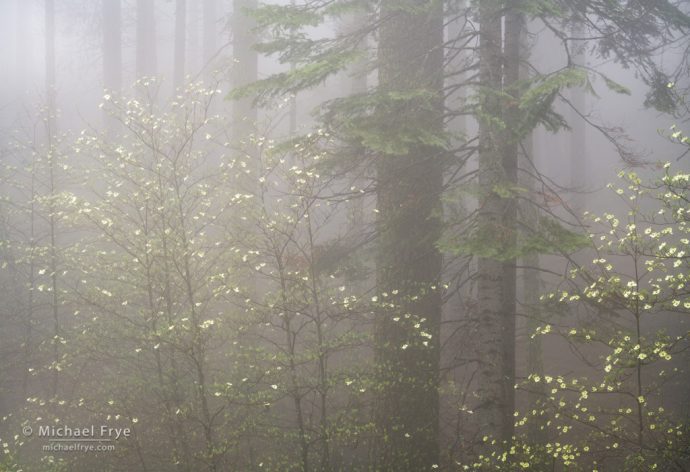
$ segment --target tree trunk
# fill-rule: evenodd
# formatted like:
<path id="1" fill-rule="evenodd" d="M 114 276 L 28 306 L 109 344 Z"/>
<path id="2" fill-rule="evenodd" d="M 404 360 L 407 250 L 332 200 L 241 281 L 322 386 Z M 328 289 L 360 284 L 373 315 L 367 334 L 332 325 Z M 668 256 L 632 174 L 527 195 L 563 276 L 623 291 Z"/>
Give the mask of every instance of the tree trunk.
<path id="1" fill-rule="evenodd" d="M 341 87 L 351 95 L 358 95 L 367 93 L 368 89 L 367 78 L 367 64 L 365 60 L 361 59 L 350 66 L 346 71 L 342 80 Z M 366 231 L 366 223 L 364 213 L 364 197 L 356 197 L 350 200 L 349 217 L 348 221 L 352 232 L 358 236 Z M 362 24 L 366 21 L 365 15 L 360 11 L 347 16 L 339 26 L 339 33 L 344 36 L 350 35 Z M 362 51 L 367 49 L 367 38 L 363 38 L 361 46 Z M 291 110 L 291 121 L 296 119 L 296 106 L 293 119 L 293 110 Z M 357 285 L 363 289 L 365 284 L 358 281 Z"/>
<path id="2" fill-rule="evenodd" d="M 29 15 L 26 0 L 15 0 L 15 10 L 16 14 L 15 21 L 15 66 L 16 70 L 14 87 L 18 95 L 23 97 L 27 91 L 28 85 L 28 64 L 31 63 L 30 56 L 30 52 L 32 48 L 32 39 L 29 33 L 28 22 Z"/>
<path id="3" fill-rule="evenodd" d="M 436 243 L 440 234 L 442 213 L 441 194 L 444 151 L 438 147 L 414 143 L 403 154 L 380 154 L 377 164 L 379 221 L 377 282 L 380 301 L 394 306 L 381 307 L 376 315 L 375 342 L 377 369 L 380 376 L 375 409 L 377 436 L 374 453 L 376 470 L 397 472 L 429 470 L 439 457 L 439 339 L 441 308 L 440 278 L 442 261 Z M 382 3 L 379 51 L 379 81 L 381 93 L 390 95 L 423 90 L 433 97 L 392 102 L 386 112 L 393 130 L 418 129 L 438 133 L 443 130 L 443 47 L 443 18 L 441 2 L 419 0 L 412 2 L 415 8 L 401 8 L 398 1 L 388 0 Z"/>
<path id="4" fill-rule="evenodd" d="M 186 0 L 176 0 L 175 27 L 174 71 L 173 78 L 174 89 L 180 87 L 184 84 L 186 49 L 186 37 L 187 9 Z"/>
<path id="5" fill-rule="evenodd" d="M 189 3 L 187 14 L 187 43 L 186 51 L 190 53 L 186 55 L 186 64 L 187 74 L 197 75 L 201 70 L 201 58 L 203 58 L 203 51 L 200 36 L 203 27 L 202 20 L 202 15 L 203 3 L 198 1 Z"/>
<path id="6" fill-rule="evenodd" d="M 137 78 L 148 76 L 155 76 L 157 72 L 156 41 L 155 20 L 154 0 L 137 0 L 137 25 L 136 48 L 136 70 Z"/>
<path id="7" fill-rule="evenodd" d="M 53 197 L 56 192 L 56 166 L 55 162 L 56 156 L 57 123 L 56 83 L 55 30 L 55 9 L 54 0 L 45 0 L 45 56 L 46 78 L 47 112 L 46 125 L 49 196 Z M 60 322 L 58 284 L 57 276 L 58 270 L 56 238 L 57 234 L 57 226 L 55 200 L 51 197 L 48 210 L 49 214 L 48 218 L 49 228 L 49 260 L 51 275 L 51 299 L 50 303 L 53 321 L 52 343 L 53 349 L 52 383 L 51 394 L 55 397 L 59 390 L 59 374 L 61 327 Z"/>
<path id="8" fill-rule="evenodd" d="M 121 91 L 122 85 L 122 58 L 121 47 L 122 41 L 121 18 L 121 0 L 103 0 L 103 75 L 103 83 L 106 90 L 117 93 Z"/>
<path id="9" fill-rule="evenodd" d="M 520 32 L 522 20 L 518 13 L 508 10 L 505 16 L 505 52 L 503 48 L 502 5 L 496 2 L 480 2 L 480 81 L 487 94 L 484 99 L 484 114 L 490 118 L 480 119 L 479 186 L 486 193 L 481 196 L 478 213 L 479 235 L 495 245 L 499 255 L 503 256 L 516 247 L 516 199 L 509 194 L 517 183 L 517 166 L 518 140 L 511 132 L 510 123 L 517 118 L 514 114 L 515 104 L 498 95 L 501 91 L 515 95 L 513 88 L 519 77 Z M 478 409 L 481 435 L 510 443 L 513 432 L 515 365 L 515 319 L 516 272 L 514 259 L 505 259 L 497 257 L 478 258 L 477 286 L 479 305 L 478 335 L 480 348 L 477 378 L 480 405 Z M 504 121 L 505 127 L 497 126 L 495 120 Z"/>
<path id="10" fill-rule="evenodd" d="M 122 31 L 121 24 L 122 20 L 121 9 L 121 0 L 103 0 L 102 6 L 103 24 L 103 86 L 107 93 L 120 94 L 122 87 Z M 114 121 L 104 111 L 104 123 L 109 130 L 113 129 L 115 125 Z"/>
<path id="11" fill-rule="evenodd" d="M 532 337 L 537 329 L 541 325 L 539 308 L 539 295 L 542 291 L 540 272 L 540 255 L 536 253 L 530 253 L 523 256 L 522 261 L 523 266 L 522 277 L 523 304 L 526 317 L 527 346 L 526 375 L 533 374 L 544 377 L 542 337 L 537 335 Z M 539 232 L 539 208 L 532 202 L 526 200 L 521 210 L 521 217 L 526 228 L 523 232 L 525 237 L 530 237 Z M 548 439 L 546 427 L 546 418 L 540 416 L 529 420 L 528 437 L 533 444 L 544 444 Z M 540 410 L 539 405 L 546 397 L 546 382 L 539 382 L 531 385 L 527 398 L 528 408 Z M 538 164 L 537 159 L 533 152 L 533 145 L 534 133 L 522 141 L 522 146 L 526 150 L 522 158 L 527 169 L 534 168 L 538 170 Z M 525 174 L 520 185 L 530 194 L 534 194 L 537 190 L 532 176 Z M 528 78 L 526 72 L 522 79 Z"/>
<path id="12" fill-rule="evenodd" d="M 519 91 L 515 89 L 520 78 L 521 36 L 523 17 L 516 9 L 509 9 L 505 15 L 504 64 L 503 88 L 514 99 L 502 111 L 506 127 L 504 132 L 502 158 L 506 182 L 509 189 L 518 187 L 518 159 L 521 137 L 512 132 L 512 124 L 521 119 L 516 110 Z M 504 324 L 503 355 L 503 372 L 505 407 L 503 414 L 502 436 L 505 441 L 510 442 L 514 432 L 515 390 L 516 354 L 516 315 L 517 309 L 516 278 L 516 260 L 513 258 L 503 262 L 504 284 L 501 303 Z M 504 202 L 504 223 L 507 227 L 508 247 L 517 247 L 517 213 L 518 199 L 512 196 Z"/>
<path id="13" fill-rule="evenodd" d="M 48 113 L 47 122 L 47 134 L 50 140 L 56 133 L 56 68 L 55 45 L 55 9 L 54 0 L 45 0 L 45 70 L 47 109 Z"/>
<path id="14" fill-rule="evenodd" d="M 579 87 L 569 89 L 570 101 L 574 110 L 568 110 L 569 122 L 571 129 L 570 142 L 568 146 L 570 150 L 570 187 L 575 193 L 573 208 L 579 218 L 586 207 L 586 196 L 585 192 L 588 179 L 588 171 L 586 145 L 586 123 L 577 113 L 586 113 L 586 96 L 584 88 Z M 572 60 L 575 67 L 586 67 L 585 45 L 583 41 L 573 41 L 572 52 Z M 571 34 L 575 37 L 585 37 L 583 24 L 576 21 Z"/>
<path id="15" fill-rule="evenodd" d="M 204 0 L 203 5 L 203 62 L 202 67 L 206 77 L 211 77 L 213 72 L 213 60 L 217 52 L 217 37 L 218 29 L 217 25 L 218 19 L 217 4 L 217 0 Z"/>
<path id="16" fill-rule="evenodd" d="M 523 273 L 523 304 L 527 319 L 526 323 L 527 333 L 527 357 L 526 361 L 527 375 L 535 374 L 544 377 L 542 340 L 541 336 L 532 336 L 540 324 L 538 307 L 539 303 L 539 295 L 542 291 L 540 272 L 540 255 L 536 253 L 530 253 L 522 257 Z M 534 152 L 534 144 L 538 131 L 534 130 L 521 143 L 524 152 L 521 156 L 523 163 L 522 168 L 529 170 L 520 176 L 521 185 L 530 195 L 537 191 L 534 179 L 529 171 L 539 172 L 540 162 Z M 521 217 L 524 227 L 523 234 L 527 237 L 539 231 L 539 207 L 530 201 L 526 201 L 521 207 Z M 549 440 L 546 428 L 546 418 L 540 416 L 530 419 L 528 433 L 529 440 L 534 444 L 544 444 Z M 524 25 L 520 33 L 520 57 L 523 62 L 520 66 L 520 80 L 528 80 L 530 76 L 530 71 L 526 64 L 529 58 L 530 52 L 528 48 L 528 26 Z M 545 382 L 539 382 L 531 386 L 528 396 L 528 408 L 540 410 L 538 406 L 539 402 L 543 401 L 546 395 Z"/>
<path id="17" fill-rule="evenodd" d="M 253 46 L 257 41 L 252 31 L 254 22 L 247 16 L 246 11 L 257 8 L 257 0 L 234 0 L 232 20 L 233 55 L 235 62 L 232 71 L 232 87 L 237 88 L 252 83 L 258 79 L 258 56 Z M 243 142 L 248 143 L 248 136 L 254 133 L 258 114 L 250 98 L 243 98 L 235 101 L 233 105 L 232 135 L 234 144 L 239 145 Z"/>
<path id="18" fill-rule="evenodd" d="M 479 427 L 481 434 L 498 439 L 503 437 L 502 418 L 505 402 L 502 375 L 504 371 L 502 352 L 503 348 L 504 330 L 502 308 L 503 278 L 502 263 L 497 260 L 479 257 L 478 262 L 477 289 L 479 308 L 477 327 L 479 344 L 477 379 L 477 389 L 480 405 L 476 408 L 479 420 Z M 491 190 L 502 180 L 502 167 L 500 161 L 500 138 L 490 121 L 482 120 L 479 127 L 479 187 L 488 193 L 481 196 L 479 204 L 478 221 L 481 234 L 488 234 L 498 227 L 501 215 L 501 201 L 499 196 Z M 502 83 L 502 65 L 501 61 L 502 25 L 499 6 L 489 2 L 480 2 L 481 35 L 480 40 L 480 84 L 490 90 L 500 90 Z M 485 97 L 485 112 L 492 116 L 497 116 L 500 108 L 494 96 Z"/>

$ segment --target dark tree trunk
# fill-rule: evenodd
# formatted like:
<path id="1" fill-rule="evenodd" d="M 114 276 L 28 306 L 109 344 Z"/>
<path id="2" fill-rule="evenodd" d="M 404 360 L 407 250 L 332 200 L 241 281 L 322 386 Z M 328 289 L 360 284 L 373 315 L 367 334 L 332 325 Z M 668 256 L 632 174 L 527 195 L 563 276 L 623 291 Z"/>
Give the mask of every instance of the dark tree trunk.
<path id="1" fill-rule="evenodd" d="M 480 81 L 483 88 L 488 91 L 484 99 L 484 113 L 493 119 L 480 119 L 479 187 L 485 193 L 481 196 L 478 214 L 479 235 L 488 243 L 496 246 L 499 254 L 503 255 L 514 249 L 517 243 L 516 234 L 517 202 L 509 192 L 517 183 L 518 138 L 511 133 L 510 123 L 519 117 L 514 115 L 515 104 L 499 96 L 500 91 L 515 95 L 514 86 L 519 77 L 520 32 L 522 20 L 519 14 L 509 9 L 505 15 L 505 52 L 503 46 L 502 5 L 497 2 L 481 2 L 480 7 Z M 478 412 L 481 434 L 509 443 L 513 434 L 513 425 L 515 369 L 516 268 L 514 259 L 479 257 L 478 262 L 477 286 L 479 305 L 478 323 L 479 361 L 477 375 L 479 402 Z M 506 127 L 496 126 L 496 119 L 503 121 Z M 507 194 L 497 189 L 506 189 Z"/>
<path id="2" fill-rule="evenodd" d="M 380 377 L 375 408 L 377 439 L 375 446 L 376 470 L 397 472 L 428 470 L 438 462 L 439 402 L 439 338 L 441 310 L 440 278 L 442 259 L 436 245 L 441 229 L 442 207 L 441 202 L 443 150 L 437 147 L 415 143 L 404 153 L 379 155 L 377 166 L 378 183 L 379 237 L 377 280 L 380 302 L 393 303 L 396 307 L 382 307 L 376 314 L 375 346 L 377 366 Z M 393 130 L 420 129 L 438 134 L 443 128 L 442 88 L 443 82 L 443 16 L 440 1 L 413 1 L 415 9 L 401 8 L 399 2 L 389 0 L 382 3 L 379 51 L 379 80 L 381 93 L 425 90 L 432 97 L 388 104 L 386 118 Z"/>
<path id="3" fill-rule="evenodd" d="M 478 262 L 477 289 L 479 308 L 477 325 L 478 329 L 479 361 L 477 373 L 477 390 L 480 404 L 477 410 L 480 430 L 484 434 L 498 439 L 502 437 L 502 415 L 505 405 L 502 375 L 504 371 L 502 351 L 503 347 L 504 330 L 502 309 L 503 275 L 502 263 L 497 260 L 479 257 Z M 500 137 L 489 120 L 481 120 L 479 130 L 479 187 L 488 193 L 482 195 L 479 202 L 478 220 L 480 235 L 488 234 L 499 227 L 501 212 L 501 202 L 499 196 L 487 189 L 491 189 L 502 180 L 502 166 L 500 160 Z M 502 83 L 502 23 L 498 6 L 490 2 L 481 2 L 480 7 L 481 34 L 480 39 L 480 81 L 482 86 L 490 90 L 500 90 Z M 489 96 L 484 99 L 485 112 L 493 116 L 498 116 L 500 108 L 495 97 Z"/>
<path id="4" fill-rule="evenodd" d="M 518 161 L 520 137 L 514 133 L 512 124 L 520 120 L 517 110 L 518 91 L 515 89 L 520 78 L 521 32 L 524 17 L 515 9 L 509 9 L 505 15 L 504 62 L 504 76 L 503 83 L 504 91 L 513 97 L 513 101 L 505 105 L 502 110 L 506 126 L 504 133 L 502 155 L 503 166 L 507 188 L 512 189 L 518 187 Z M 514 433 L 516 350 L 516 296 L 516 260 L 513 258 L 503 262 L 504 286 L 502 297 L 502 315 L 504 320 L 503 361 L 503 372 L 505 407 L 503 413 L 502 438 L 509 443 Z M 518 200 L 514 195 L 505 200 L 504 224 L 507 228 L 508 247 L 517 248 L 517 218 Z"/>

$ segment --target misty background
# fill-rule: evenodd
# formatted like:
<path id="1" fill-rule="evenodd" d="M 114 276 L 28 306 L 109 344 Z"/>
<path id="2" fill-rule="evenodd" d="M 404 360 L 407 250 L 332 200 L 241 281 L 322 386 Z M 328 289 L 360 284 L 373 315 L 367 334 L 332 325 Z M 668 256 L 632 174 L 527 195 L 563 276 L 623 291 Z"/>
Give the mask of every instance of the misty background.
<path id="1" fill-rule="evenodd" d="M 0 258 L 0 443 L 3 447 L 0 471 L 175 470 L 251 471 L 594 470 L 686 470 L 690 467 L 688 347 L 688 165 L 687 119 L 689 2 L 609 2 L 570 0 L 548 2 L 384 1 L 255 2 L 251 0 L 0 0 Z M 116 440 L 114 449 L 75 453 L 46 449 L 51 441 L 34 433 L 45 424 L 78 428 L 104 424 L 132 428 L 133 437 Z"/>

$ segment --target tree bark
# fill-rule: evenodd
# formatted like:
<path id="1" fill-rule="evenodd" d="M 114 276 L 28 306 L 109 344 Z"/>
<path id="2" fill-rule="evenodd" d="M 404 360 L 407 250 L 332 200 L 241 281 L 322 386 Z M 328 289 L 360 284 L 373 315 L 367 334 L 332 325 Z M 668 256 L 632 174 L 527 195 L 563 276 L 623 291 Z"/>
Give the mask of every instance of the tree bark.
<path id="1" fill-rule="evenodd" d="M 374 415 L 377 429 L 377 439 L 374 449 L 375 470 L 395 472 L 429 470 L 439 457 L 439 377 L 441 297 L 440 286 L 442 257 L 436 245 L 440 233 L 442 214 L 441 195 L 444 151 L 438 147 L 415 143 L 404 154 L 380 154 L 377 164 L 378 238 L 377 283 L 381 301 L 393 304 L 376 312 L 375 343 L 377 370 L 380 376 Z M 443 129 L 443 15 L 441 2 L 419 0 L 412 2 L 414 8 L 402 8 L 398 1 L 389 0 L 382 2 L 379 50 L 379 81 L 381 94 L 393 94 L 424 90 L 433 98 L 392 103 L 386 111 L 393 129 L 422 129 L 440 133 Z M 432 338 L 420 336 L 421 332 Z"/>
<path id="2" fill-rule="evenodd" d="M 540 325 L 538 305 L 539 305 L 539 295 L 542 291 L 540 271 L 540 255 L 536 253 L 530 253 L 522 257 L 523 270 L 522 275 L 523 304 L 527 319 L 526 324 L 528 338 L 526 342 L 527 357 L 526 361 L 527 375 L 536 374 L 543 378 L 544 374 L 542 340 L 541 336 L 532 336 Z M 530 201 L 526 201 L 521 207 L 521 217 L 524 227 L 523 234 L 527 237 L 539 231 L 539 222 L 540 212 L 538 206 Z M 538 131 L 534 130 L 520 143 L 524 152 L 520 153 L 523 169 L 533 169 L 538 173 L 540 162 L 534 152 L 534 143 L 537 138 Z M 528 433 L 529 440 L 534 444 L 545 444 L 548 440 L 545 417 L 540 416 L 530 419 Z M 520 57 L 523 62 L 520 65 L 520 80 L 528 80 L 530 76 L 530 69 L 525 65 L 530 55 L 528 40 L 528 25 L 524 24 L 520 32 Z M 531 386 L 528 396 L 528 408 L 540 410 L 538 405 L 546 396 L 545 382 L 539 382 Z M 531 174 L 526 172 L 520 176 L 521 186 L 527 190 L 530 195 L 537 191 L 534 179 Z"/>
<path id="3" fill-rule="evenodd" d="M 509 443 L 513 434 L 513 413 L 515 406 L 514 386 L 515 380 L 515 315 L 516 277 L 515 260 L 502 258 L 516 247 L 516 227 L 517 201 L 510 193 L 517 183 L 517 159 L 519 138 L 512 134 L 510 124 L 515 118 L 516 102 L 500 97 L 502 91 L 515 97 L 514 86 L 519 77 L 520 32 L 522 19 L 518 13 L 511 10 L 505 11 L 505 52 L 502 47 L 504 36 L 502 20 L 504 5 L 497 2 L 480 2 L 480 82 L 486 94 L 484 101 L 484 118 L 480 119 L 479 186 L 485 194 L 481 196 L 478 214 L 479 235 L 498 248 L 497 257 L 478 257 L 477 287 L 479 306 L 478 334 L 480 347 L 477 377 L 480 405 L 478 409 L 481 435 Z M 497 125 L 496 121 L 502 122 L 504 126 Z"/>
<path id="4" fill-rule="evenodd" d="M 502 375 L 505 369 L 502 356 L 504 333 L 502 306 L 503 281 L 502 262 L 481 256 L 478 260 L 477 289 L 479 307 L 477 327 L 479 343 L 477 379 L 477 388 L 480 404 L 476 409 L 479 420 L 479 427 L 481 434 L 498 439 L 503 438 L 502 425 L 502 414 L 505 404 Z M 499 196 L 491 190 L 502 180 L 502 167 L 500 161 L 500 138 L 497 131 L 488 120 L 481 120 L 479 128 L 479 187 L 488 193 L 481 196 L 478 217 L 479 231 L 488 233 L 499 226 L 501 214 L 501 202 Z M 489 90 L 500 90 L 502 83 L 502 72 L 501 47 L 503 31 L 499 7 L 491 2 L 480 2 L 480 85 Z M 497 116 L 500 109 L 495 96 L 487 96 L 484 104 L 485 112 L 492 116 Z"/>
<path id="5" fill-rule="evenodd" d="M 503 142 L 502 159 L 506 182 L 509 189 L 516 188 L 518 184 L 518 159 L 521 137 L 513 132 L 512 124 L 521 119 L 517 111 L 518 91 L 516 87 L 520 78 L 521 32 L 523 21 L 522 14 L 515 9 L 509 9 L 505 14 L 504 62 L 503 88 L 513 99 L 502 109 L 505 125 Z M 510 442 L 514 433 L 516 346 L 516 315 L 517 311 L 516 276 L 516 260 L 514 257 L 503 262 L 504 288 L 502 295 L 502 315 L 504 319 L 503 362 L 503 371 L 505 407 L 503 414 L 502 428 L 504 441 Z M 517 219 L 518 199 L 512 196 L 503 202 L 505 206 L 504 223 L 507 227 L 508 246 L 517 248 L 517 236 L 518 230 Z"/>

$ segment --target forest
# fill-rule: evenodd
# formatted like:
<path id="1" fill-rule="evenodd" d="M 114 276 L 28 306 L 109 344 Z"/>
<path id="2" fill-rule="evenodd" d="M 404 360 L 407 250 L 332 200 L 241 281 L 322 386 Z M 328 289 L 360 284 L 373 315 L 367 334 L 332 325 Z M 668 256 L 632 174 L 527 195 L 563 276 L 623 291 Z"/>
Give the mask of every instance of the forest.
<path id="1" fill-rule="evenodd" d="M 690 471 L 690 0 L 0 0 L 0 270 L 0 472 L 213 472 Z"/>

